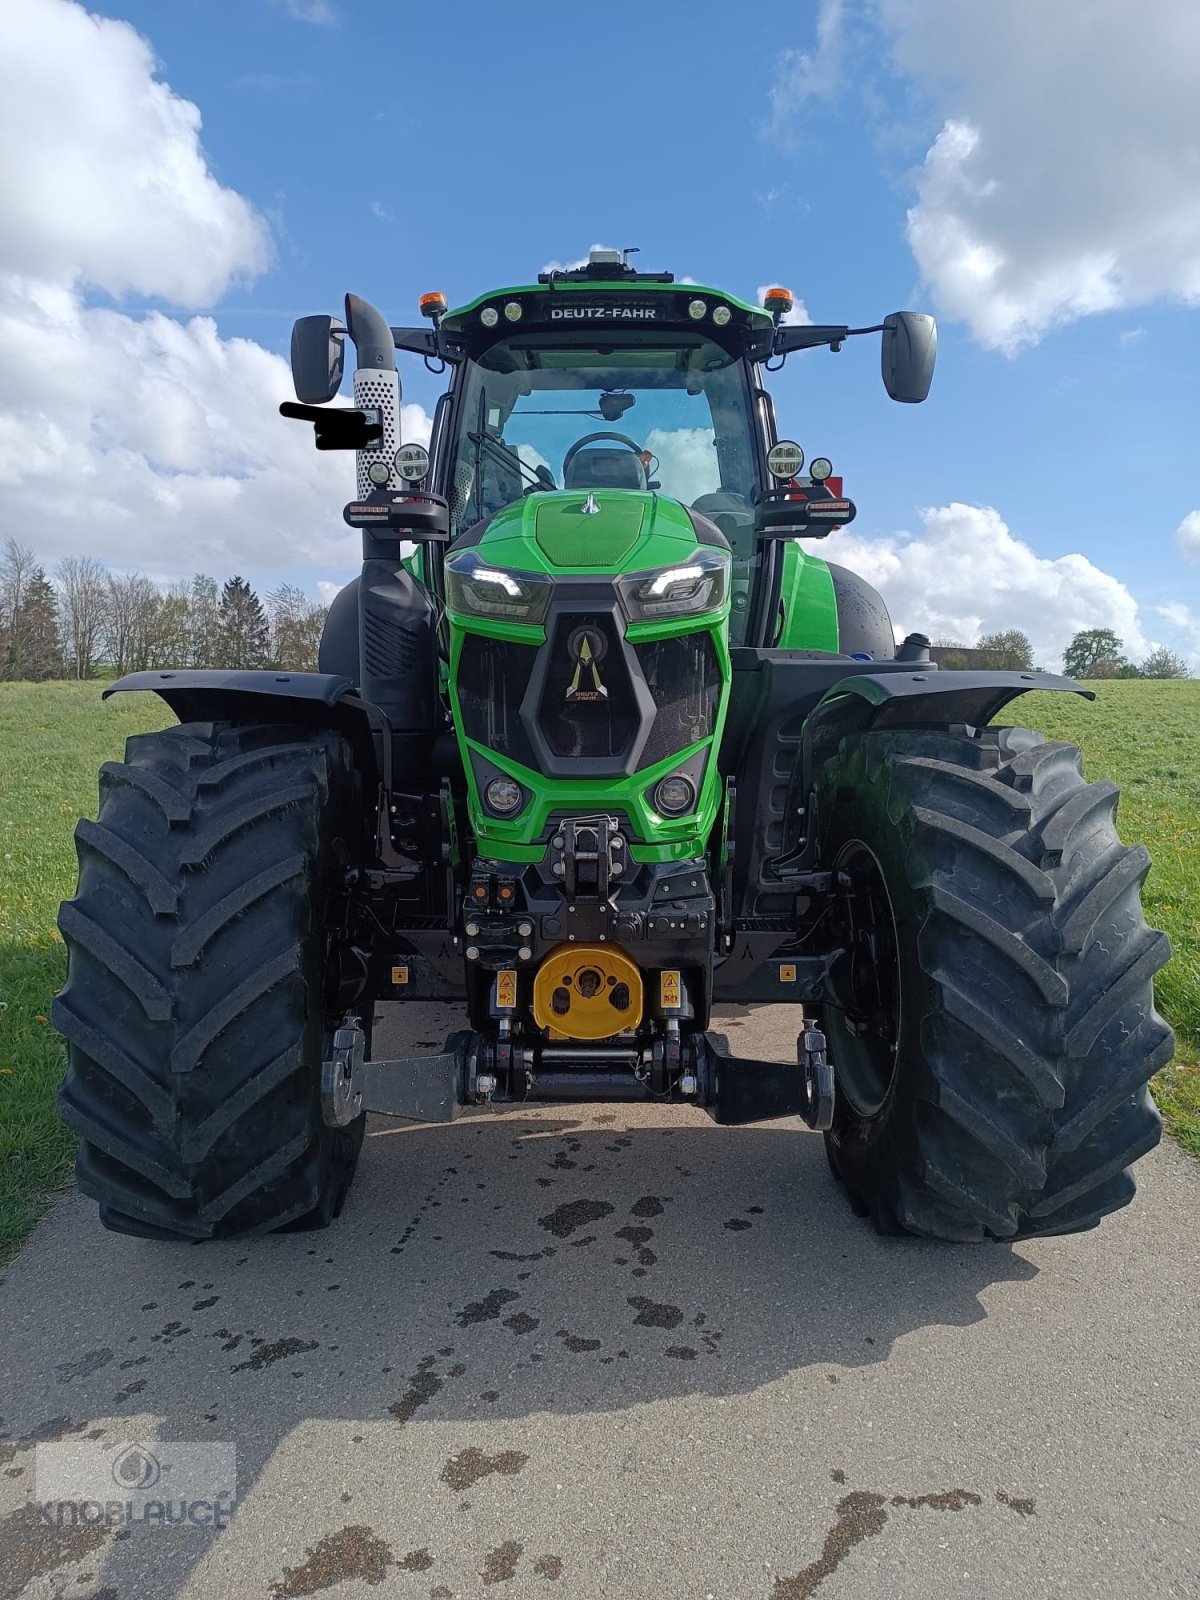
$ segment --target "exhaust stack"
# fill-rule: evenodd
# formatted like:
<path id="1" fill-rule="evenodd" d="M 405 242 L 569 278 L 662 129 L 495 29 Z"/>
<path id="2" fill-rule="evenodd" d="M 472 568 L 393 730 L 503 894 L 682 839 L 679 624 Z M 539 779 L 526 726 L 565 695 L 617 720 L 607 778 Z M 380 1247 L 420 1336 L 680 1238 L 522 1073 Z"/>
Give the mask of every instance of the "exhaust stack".
<path id="1" fill-rule="evenodd" d="M 345 299 L 346 327 L 355 346 L 357 362 L 353 377 L 355 407 L 368 412 L 378 412 L 382 425 L 382 436 L 379 442 L 356 452 L 356 491 L 359 499 L 364 499 L 374 490 L 400 487 L 401 482 L 395 470 L 394 458 L 401 441 L 400 430 L 401 384 L 395 361 L 395 348 L 390 328 L 380 312 L 366 300 L 348 292 Z M 379 462 L 387 468 L 387 479 L 377 483 L 372 480 L 369 469 Z"/>

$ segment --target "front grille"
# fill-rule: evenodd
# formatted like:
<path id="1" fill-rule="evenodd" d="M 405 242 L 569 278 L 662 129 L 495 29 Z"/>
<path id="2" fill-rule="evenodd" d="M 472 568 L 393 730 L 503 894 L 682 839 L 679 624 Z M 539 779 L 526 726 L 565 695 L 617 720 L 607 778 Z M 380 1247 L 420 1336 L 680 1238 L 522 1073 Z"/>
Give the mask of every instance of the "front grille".
<path id="1" fill-rule="evenodd" d="M 539 713 L 539 726 L 553 756 L 594 760 L 605 759 L 620 760 L 629 751 L 639 728 L 639 710 L 612 615 L 565 613 L 556 619 Z"/>
<path id="2" fill-rule="evenodd" d="M 634 647 L 643 676 L 658 709 L 638 765 L 640 770 L 664 760 L 686 747 L 712 735 L 719 709 L 721 684 L 719 665 L 710 633 L 700 633 L 639 644 Z"/>
<path id="3" fill-rule="evenodd" d="M 455 676 L 462 732 L 470 741 L 531 767 L 570 777 L 575 761 L 598 763 L 591 771 L 645 770 L 714 735 L 723 685 L 715 645 L 708 631 L 628 646 L 613 613 L 568 611 L 550 615 L 545 645 L 519 644 L 469 633 L 464 638 Z M 536 706 L 536 726 L 521 719 L 524 704 L 527 719 Z"/>
<path id="4" fill-rule="evenodd" d="M 519 713 L 537 661 L 539 647 L 468 634 L 464 640 L 457 671 L 456 684 L 464 734 L 478 744 L 504 753 L 530 768 L 538 765 Z"/>

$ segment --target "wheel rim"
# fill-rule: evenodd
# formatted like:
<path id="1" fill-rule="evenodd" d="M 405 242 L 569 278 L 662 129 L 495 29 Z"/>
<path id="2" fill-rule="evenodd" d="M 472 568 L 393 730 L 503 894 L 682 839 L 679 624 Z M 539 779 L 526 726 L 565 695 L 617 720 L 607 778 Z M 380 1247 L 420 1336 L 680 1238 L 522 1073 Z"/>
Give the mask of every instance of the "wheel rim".
<path id="1" fill-rule="evenodd" d="M 834 1057 L 837 1090 L 861 1117 L 875 1116 L 888 1098 L 896 1078 L 901 1008 L 899 942 L 894 912 L 881 866 L 872 849 L 860 840 L 851 840 L 841 847 L 835 862 L 835 873 L 847 875 L 853 888 L 847 896 L 841 936 L 846 952 L 835 970 L 836 1007 L 828 1013 L 836 1038 Z"/>

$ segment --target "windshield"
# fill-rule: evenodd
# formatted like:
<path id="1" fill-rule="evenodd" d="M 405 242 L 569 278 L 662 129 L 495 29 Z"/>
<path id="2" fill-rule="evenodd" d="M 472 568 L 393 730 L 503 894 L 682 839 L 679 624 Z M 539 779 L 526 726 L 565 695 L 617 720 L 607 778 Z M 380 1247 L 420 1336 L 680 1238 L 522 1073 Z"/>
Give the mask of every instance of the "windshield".
<path id="1" fill-rule="evenodd" d="M 753 420 L 742 362 L 705 337 L 684 335 L 621 346 L 565 347 L 548 336 L 531 335 L 498 343 L 467 367 L 449 486 L 454 533 L 529 493 L 555 489 L 618 487 L 655 490 L 707 515 L 732 512 L 738 521 L 749 518 L 754 490 Z"/>

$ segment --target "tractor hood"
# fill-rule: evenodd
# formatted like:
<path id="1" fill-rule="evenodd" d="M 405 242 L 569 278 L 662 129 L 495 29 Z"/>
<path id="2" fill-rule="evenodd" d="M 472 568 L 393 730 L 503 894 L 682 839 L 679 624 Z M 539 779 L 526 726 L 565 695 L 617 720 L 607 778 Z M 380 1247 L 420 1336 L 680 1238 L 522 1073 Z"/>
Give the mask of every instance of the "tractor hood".
<path id="1" fill-rule="evenodd" d="M 694 551 L 697 544 L 724 545 L 720 532 L 676 501 L 648 491 L 601 489 L 533 493 L 501 510 L 477 531 L 470 529 L 454 549 L 476 545 L 489 563 L 502 570 L 521 570 L 561 577 L 567 574 L 604 575 L 646 570 L 680 561 Z"/>

